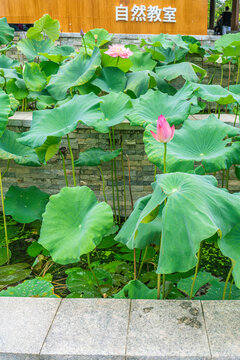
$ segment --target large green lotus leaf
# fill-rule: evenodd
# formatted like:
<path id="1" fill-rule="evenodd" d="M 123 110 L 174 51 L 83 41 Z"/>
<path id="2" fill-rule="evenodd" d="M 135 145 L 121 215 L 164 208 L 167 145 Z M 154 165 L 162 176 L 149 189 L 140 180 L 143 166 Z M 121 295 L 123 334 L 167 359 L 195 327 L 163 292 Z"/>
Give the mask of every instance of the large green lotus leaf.
<path id="1" fill-rule="evenodd" d="M 46 164 L 59 150 L 59 149 L 61 142 L 61 138 L 57 137 L 48 137 L 47 139 L 41 147 L 35 148 L 35 150 L 41 163 Z"/>
<path id="2" fill-rule="evenodd" d="M 49 39 L 39 41 L 32 39 L 22 39 L 17 43 L 17 47 L 19 51 L 20 51 L 26 56 L 29 61 L 33 61 L 40 53 L 47 53 L 54 47 L 54 43 Z"/>
<path id="3" fill-rule="evenodd" d="M 33 112 L 33 119 L 31 125 L 30 131 L 23 133 L 23 137 L 18 141 L 24 144 L 28 145 L 34 148 L 40 147 L 46 141 L 48 137 L 61 137 L 76 129 L 78 122 L 81 121 L 88 125 L 88 121 L 91 124 L 98 121 L 102 114 L 98 105 L 101 99 L 91 93 L 86 95 L 74 96 L 71 100 L 57 108 L 48 110 L 36 111 Z"/>
<path id="4" fill-rule="evenodd" d="M 223 140 L 227 136 L 234 136 L 239 134 L 240 130 L 222 122 L 213 115 L 201 121 L 191 120 L 186 120 L 180 130 L 176 130 L 172 141 L 167 144 L 167 172 L 186 172 L 194 169 L 194 162 L 201 163 L 207 172 L 215 172 L 223 169 L 227 169 L 234 164 L 240 163 L 240 142 L 233 142 L 230 138 Z M 164 145 L 154 139 L 150 132 L 150 129 L 156 133 L 156 128 L 151 125 L 145 129 L 144 136 L 145 151 L 150 162 L 163 169 L 163 165 Z"/>
<path id="5" fill-rule="evenodd" d="M 7 192 L 5 198 L 6 214 L 12 216 L 14 220 L 20 223 L 30 223 L 36 220 L 42 220 L 42 214 L 44 213 L 46 205 L 49 200 L 49 196 L 47 193 L 40 191 L 37 187 L 33 186 L 26 188 L 21 188 L 17 186 L 11 186 Z"/>
<path id="6" fill-rule="evenodd" d="M 1 88 L 0 91 L 0 140 L 1 138 L 1 137 L 4 132 L 8 122 L 8 117 L 11 110 L 9 97 L 8 96 Z"/>
<path id="7" fill-rule="evenodd" d="M 8 252 L 6 247 L 0 247 L 0 266 L 1 266 L 8 262 Z M 9 257 L 11 257 L 11 252 L 9 249 Z"/>
<path id="8" fill-rule="evenodd" d="M 112 35 L 109 34 L 108 31 L 102 28 L 97 28 L 87 32 L 84 36 L 84 40 L 86 45 L 93 49 L 95 46 L 100 47 L 102 46 L 111 40 L 112 36 Z M 96 43 L 95 38 L 97 35 L 97 41 Z"/>
<path id="9" fill-rule="evenodd" d="M 103 294 L 107 292 L 112 286 L 112 277 L 110 273 L 103 269 L 94 268 L 94 272 L 96 279 L 93 275 L 90 271 L 87 271 L 80 268 L 73 268 L 66 271 L 68 275 L 66 282 L 66 284 L 70 292 L 79 294 L 79 297 L 88 297 L 89 291 L 92 291 L 96 293 L 97 288 L 96 277 L 97 278 L 101 293 Z"/>
<path id="10" fill-rule="evenodd" d="M 126 74 L 127 80 L 127 82 L 125 90 L 129 95 L 133 97 L 139 97 L 147 92 L 149 88 L 150 82 L 150 73 L 147 69 L 143 71 L 133 72 Z M 132 92 L 134 95 L 132 96 Z"/>
<path id="11" fill-rule="evenodd" d="M 60 65 L 52 61 L 41 61 L 40 65 L 41 69 L 46 75 L 48 77 L 54 75 L 58 72 Z M 47 93 L 47 94 L 49 93 L 45 90 Z"/>
<path id="12" fill-rule="evenodd" d="M 193 268 L 197 262 L 196 254 L 200 246 L 200 242 L 211 237 L 216 233 L 223 237 L 240 221 L 240 215 L 239 198 L 221 189 L 217 188 L 217 180 L 212 176 L 204 176 L 182 173 L 171 173 L 157 176 L 157 181 L 153 184 L 154 190 L 152 196 L 147 205 L 143 210 L 140 215 L 133 234 L 136 233 L 141 222 L 145 222 L 147 217 L 151 214 L 156 213 L 156 209 L 167 199 L 167 201 L 162 212 L 162 243 L 157 272 L 167 274 L 177 272 L 185 272 Z M 134 241 L 130 238 L 129 243 Z"/>
<path id="13" fill-rule="evenodd" d="M 92 78 L 95 73 L 96 69 L 100 66 L 101 62 L 101 58 L 99 48 L 95 47 L 91 57 L 83 53 L 78 54 L 74 59 L 61 66 L 57 74 L 52 76 L 48 85 L 47 89 L 51 96 L 58 100 L 62 100 L 66 97 L 67 91 L 69 88 L 82 85 L 88 82 Z"/>
<path id="14" fill-rule="evenodd" d="M 133 109 L 126 114 L 126 118 L 130 121 L 131 125 L 137 125 L 145 127 L 149 124 L 157 124 L 157 120 L 160 115 L 164 115 L 170 124 L 171 125 L 175 124 L 176 125 L 181 123 L 189 117 L 190 111 L 190 102 L 183 100 L 180 96 L 179 98 L 177 92 L 173 97 L 159 91 L 154 91 L 150 89 L 146 94 L 141 96 L 133 102 Z"/>
<path id="15" fill-rule="evenodd" d="M 130 69 L 130 71 L 136 72 L 146 70 L 150 70 L 150 71 L 154 69 L 157 63 L 157 62 L 152 59 L 152 55 L 150 53 L 146 52 L 135 52 L 131 57 L 132 66 Z"/>
<path id="16" fill-rule="evenodd" d="M 9 160 L 14 160 L 17 164 L 21 165 L 30 166 L 41 166 L 37 155 L 33 149 L 25 145 L 19 143 L 17 140 L 21 138 L 21 133 L 16 133 L 12 131 L 8 130 L 5 130 L 5 131 L 0 139 L 0 159 Z"/>
<path id="17" fill-rule="evenodd" d="M 9 69 L 16 67 L 18 67 L 20 65 L 18 61 L 8 57 L 9 56 L 7 56 L 3 54 L 3 55 L 0 56 L 0 68 Z"/>
<path id="18" fill-rule="evenodd" d="M 129 96 L 125 94 L 112 92 L 107 95 L 100 97 L 100 102 L 101 100 L 100 107 L 101 111 L 98 116 L 98 118 L 87 119 L 87 122 L 82 121 L 88 126 L 92 126 L 97 131 L 103 133 L 108 133 L 110 128 L 123 122 L 126 118 L 126 114 L 132 106 Z"/>
<path id="19" fill-rule="evenodd" d="M 138 230 L 135 237 L 134 233 L 136 232 L 135 228 L 137 223 L 140 215 L 143 210 L 151 198 L 151 194 L 144 197 L 139 199 L 138 199 L 134 206 L 134 209 L 130 216 L 124 224 L 119 232 L 115 238 L 115 241 L 119 242 L 127 246 L 131 249 L 135 248 L 142 249 L 151 244 L 155 244 L 159 246 L 162 227 L 161 220 L 161 216 L 162 208 L 158 210 L 158 214 L 154 220 L 149 223 L 143 223 L 139 225 Z"/>
<path id="20" fill-rule="evenodd" d="M 61 46 L 57 46 L 52 49 L 51 49 L 50 53 L 41 53 L 39 54 L 45 57 L 51 61 L 59 64 L 60 63 L 66 59 L 70 57 L 70 55 L 74 53 L 75 51 L 74 47 L 68 45 L 65 45 Z"/>
<path id="21" fill-rule="evenodd" d="M 187 62 L 183 62 L 181 63 L 161 66 L 156 68 L 156 73 L 160 76 L 165 80 L 170 81 L 177 78 L 181 76 L 187 81 L 198 82 L 199 80 L 198 75 L 197 77 L 196 73 L 200 73 L 202 79 L 206 74 L 206 70 L 205 70 L 198 66 L 194 64 Z"/>
<path id="22" fill-rule="evenodd" d="M 228 234 L 218 241 L 218 244 L 220 249 L 224 256 L 226 256 L 232 259 L 234 267 L 233 272 L 233 276 L 237 287 L 240 288 L 240 224 L 238 223 Z M 239 205 L 240 203 L 240 196 L 239 198 Z"/>
<path id="23" fill-rule="evenodd" d="M 124 90 L 126 85 L 127 80 L 126 76 L 124 72 L 118 68 L 112 67 L 106 67 L 101 70 L 101 75 L 90 83 L 98 87 L 103 91 L 110 93 L 111 92 L 120 92 Z"/>
<path id="24" fill-rule="evenodd" d="M 28 90 L 33 91 L 40 91 L 44 89 L 47 82 L 47 78 L 44 72 L 42 72 L 39 64 L 35 63 L 25 63 L 24 67 L 23 76 L 24 81 Z"/>
<path id="25" fill-rule="evenodd" d="M 57 102 L 55 99 L 48 95 L 39 95 L 36 104 L 36 108 L 39 110 L 49 109 L 54 108 Z"/>
<path id="26" fill-rule="evenodd" d="M 224 48 L 232 44 L 233 42 L 240 41 L 240 33 L 235 33 L 237 34 L 227 34 L 223 36 L 220 37 L 215 43 L 215 49 L 216 49 L 221 52 L 222 52 Z"/>
<path id="27" fill-rule="evenodd" d="M 36 279 L 27 280 L 20 284 L 14 287 L 10 287 L 6 290 L 3 290 L 0 292 L 0 296 L 6 297 L 4 296 L 11 297 L 11 296 L 18 297 L 32 297 L 37 298 L 35 297 L 57 298 L 58 296 L 54 294 L 54 289 L 53 285 L 49 282 L 45 280 L 34 278 Z"/>
<path id="28" fill-rule="evenodd" d="M 115 295 L 114 294 L 114 298 L 121 299 L 127 299 L 125 298 L 134 299 L 157 299 L 157 289 L 150 289 L 144 284 L 141 281 L 137 280 L 131 280 L 122 290 Z"/>
<path id="29" fill-rule="evenodd" d="M 2 17 L 4 18 L 0 18 L 0 45 L 7 44 L 13 40 L 14 36 L 14 28 L 13 28 L 8 25 L 6 17 Z"/>
<path id="30" fill-rule="evenodd" d="M 238 44 L 236 45 L 234 45 L 234 43 L 229 46 L 225 47 L 223 51 L 223 54 L 227 57 L 240 57 L 240 41 L 236 43 Z"/>
<path id="31" fill-rule="evenodd" d="M 111 152 L 112 151 L 104 151 L 103 149 L 99 148 L 91 148 L 81 153 L 80 153 L 78 159 L 74 161 L 74 165 L 82 167 L 83 166 L 97 166 L 101 164 L 103 162 L 108 162 L 112 160 L 118 156 L 121 152 L 121 149 L 116 150 Z"/>
<path id="32" fill-rule="evenodd" d="M 104 202 L 97 202 L 95 195 L 88 187 L 84 186 L 83 187 L 63 188 L 59 194 L 51 196 L 45 212 L 43 215 L 43 221 L 40 236 L 39 243 L 49 251 L 54 261 L 61 264 L 66 264 L 78 262 L 81 255 L 86 254 L 93 250 L 101 241 L 105 234 L 109 231 L 113 224 L 113 219 L 112 210 L 110 206 Z"/>
<path id="33" fill-rule="evenodd" d="M 19 282 L 23 280 L 29 276 L 32 270 L 28 268 L 30 264 L 24 264 L 20 263 L 22 264 L 8 265 L 0 267 L 0 286 L 4 286 L 12 284 Z"/>
<path id="34" fill-rule="evenodd" d="M 17 100 L 21 100 L 27 97 L 29 93 L 23 80 L 24 79 L 11 79 L 7 82 L 6 87 L 6 92 L 9 94 L 13 94 L 13 95 Z"/>
<path id="35" fill-rule="evenodd" d="M 106 49 L 102 49 L 100 50 L 101 54 L 101 59 L 102 63 L 101 64 L 103 68 L 108 67 L 116 67 L 123 71 L 124 73 L 128 72 L 132 65 L 130 58 L 125 59 L 121 58 L 116 58 L 112 57 L 107 54 L 105 54 Z"/>
<path id="36" fill-rule="evenodd" d="M 209 102 L 218 102 L 220 105 L 224 105 L 229 104 L 235 102 L 240 102 L 240 95 L 234 94 L 236 93 L 231 92 L 224 88 L 219 85 L 210 85 L 196 84 L 192 84 L 192 87 L 198 97 Z"/>
<path id="37" fill-rule="evenodd" d="M 27 34 L 28 39 L 42 40 L 43 38 L 43 34 L 48 36 L 52 41 L 56 41 L 59 37 L 60 31 L 60 24 L 58 20 L 56 20 L 52 19 L 50 15 L 46 14 L 45 14 L 38 20 L 34 22 L 34 26 L 28 29 Z"/>

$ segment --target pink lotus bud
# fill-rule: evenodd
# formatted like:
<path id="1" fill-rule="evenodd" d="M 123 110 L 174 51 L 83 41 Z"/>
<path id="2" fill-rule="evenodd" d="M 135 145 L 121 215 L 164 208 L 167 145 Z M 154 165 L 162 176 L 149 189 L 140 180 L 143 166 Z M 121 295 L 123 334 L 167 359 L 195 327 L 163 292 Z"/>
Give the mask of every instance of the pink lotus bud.
<path id="1" fill-rule="evenodd" d="M 81 37 L 84 37 L 84 33 L 82 29 L 81 28 L 80 33 Z"/>
<path id="2" fill-rule="evenodd" d="M 173 138 L 175 129 L 174 124 L 171 128 L 170 126 L 166 119 L 163 115 L 160 115 L 158 118 L 157 127 L 157 131 L 156 135 L 152 130 L 151 133 L 155 140 L 156 140 L 159 142 L 167 143 L 171 141 Z"/>

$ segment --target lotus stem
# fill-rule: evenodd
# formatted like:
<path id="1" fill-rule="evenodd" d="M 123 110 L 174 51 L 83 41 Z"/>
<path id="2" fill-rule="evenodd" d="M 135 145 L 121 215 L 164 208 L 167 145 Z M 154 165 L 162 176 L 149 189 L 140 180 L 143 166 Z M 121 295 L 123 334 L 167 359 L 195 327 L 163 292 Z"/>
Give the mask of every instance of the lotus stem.
<path id="1" fill-rule="evenodd" d="M 167 143 L 164 143 L 164 168 L 163 173 L 165 174 L 167 172 L 166 169 L 166 164 L 167 150 Z"/>
<path id="2" fill-rule="evenodd" d="M 228 299 L 231 300 L 232 289 L 234 281 L 234 279 L 232 279 L 230 286 L 229 292 L 229 296 Z"/>
<path id="3" fill-rule="evenodd" d="M 198 272 L 201 260 L 201 254 L 202 246 L 200 242 L 200 246 L 197 256 L 197 260 L 198 258 L 197 264 L 195 268 L 195 272 L 191 288 L 190 295 L 190 300 L 192 299 L 193 295 L 194 288 Z"/>
<path id="4" fill-rule="evenodd" d="M 74 186 L 76 186 L 76 181 L 75 172 L 74 161 L 72 149 L 71 147 L 69 135 L 67 134 L 68 147 L 69 147 L 70 154 L 72 166 L 72 170 L 73 180 Z"/>
<path id="5" fill-rule="evenodd" d="M 1 197 L 2 209 L 4 225 L 5 238 L 7 253 L 7 264 L 9 264 L 10 260 L 9 244 L 8 241 L 7 224 L 5 212 L 4 200 L 3 193 L 2 179 L 1 170 L 0 172 L 0 185 Z"/>
<path id="6" fill-rule="evenodd" d="M 100 291 L 100 285 L 96 276 L 92 268 L 90 258 L 90 253 L 88 253 L 87 256 L 87 258 L 89 269 L 93 276 L 96 282 L 98 289 L 98 290 L 102 297 L 101 289 Z"/>
<path id="7" fill-rule="evenodd" d="M 239 103 L 237 103 L 237 107 L 236 114 L 234 122 L 234 128 L 236 126 L 237 116 L 238 118 L 239 107 Z"/>
<path id="8" fill-rule="evenodd" d="M 115 200 L 114 182 L 113 169 L 113 159 L 111 162 L 111 174 L 112 188 L 113 204 L 113 209 L 115 221 L 117 221 L 116 209 Z M 109 132 L 110 147 L 111 153 L 113 149 L 112 144 L 111 131 L 109 131 Z"/>
<path id="9" fill-rule="evenodd" d="M 161 296 L 161 274 L 158 274 L 157 277 L 157 299 L 159 300 Z"/>
<path id="10" fill-rule="evenodd" d="M 229 61 L 229 71 L 228 84 L 228 92 L 229 90 L 231 78 L 231 61 Z"/>
<path id="11" fill-rule="evenodd" d="M 224 186 L 225 175 L 225 171 L 223 168 L 222 173 L 222 189 Z"/>
<path id="12" fill-rule="evenodd" d="M 220 119 L 221 111 L 221 107 L 219 103 L 218 112 L 218 119 Z"/>
<path id="13" fill-rule="evenodd" d="M 126 214 L 126 190 L 125 175 L 124 165 L 123 152 L 123 139 L 121 143 L 122 147 L 121 155 L 122 169 L 123 178 L 124 194 L 124 210 L 125 222 L 127 217 Z"/>
<path id="14" fill-rule="evenodd" d="M 118 64 L 120 57 L 119 56 L 117 58 L 116 66 L 117 68 Z"/>
<path id="15" fill-rule="evenodd" d="M 65 158 L 62 152 L 60 151 L 62 150 L 59 150 L 62 160 L 62 164 L 64 173 L 65 181 L 67 187 L 69 186 L 68 184 L 68 180 L 66 170 Z"/>
<path id="16" fill-rule="evenodd" d="M 71 86 L 69 89 L 71 97 L 73 98 L 73 90 Z"/>
<path id="17" fill-rule="evenodd" d="M 148 246 L 146 246 L 143 256 L 140 267 L 139 268 L 138 274 L 137 277 L 139 279 L 142 269 L 144 263 L 148 250 Z"/>
<path id="18" fill-rule="evenodd" d="M 226 292 L 228 283 L 232 274 L 232 273 L 234 266 L 232 265 L 229 272 L 227 277 L 226 280 L 224 288 L 222 300 L 225 300 Z"/>
<path id="19" fill-rule="evenodd" d="M 154 169 L 154 183 L 156 181 L 157 167 L 155 164 Z"/>
<path id="20" fill-rule="evenodd" d="M 114 158 L 114 164 L 113 162 L 114 166 L 115 181 L 116 189 L 117 200 L 118 212 L 118 221 L 120 225 L 120 205 L 119 196 L 118 181 L 117 177 L 116 162 L 116 158 Z M 115 150 L 115 141 L 114 130 L 112 127 L 112 134 L 113 146 L 113 150 Z"/>
<path id="21" fill-rule="evenodd" d="M 85 54 L 88 55 L 85 41 L 84 37 L 82 37 L 82 41 L 84 45 L 85 50 Z"/>
<path id="22" fill-rule="evenodd" d="M 221 73 L 220 86 L 222 86 L 223 82 L 223 66 L 221 63 Z"/>
<path id="23" fill-rule="evenodd" d="M 239 80 L 240 66 L 240 58 L 238 58 L 238 67 L 237 74 L 236 85 L 237 85 Z"/>
<path id="24" fill-rule="evenodd" d="M 137 264 L 136 257 L 136 248 L 134 248 L 134 280 L 137 280 L 137 267 L 136 262 Z"/>
<path id="25" fill-rule="evenodd" d="M 226 172 L 226 188 L 228 191 L 229 187 L 229 175 L 230 169 L 227 169 Z"/>
<path id="26" fill-rule="evenodd" d="M 105 202 L 107 203 L 107 200 L 105 192 L 105 184 L 104 177 L 101 165 L 99 165 L 99 169 L 101 174 L 102 182 L 103 194 Z"/>
<path id="27" fill-rule="evenodd" d="M 2 178 L 5 176 L 9 169 L 10 164 L 11 160 L 10 158 L 7 163 L 7 167 L 3 174 L 2 173 Z"/>
<path id="28" fill-rule="evenodd" d="M 127 154 L 126 155 L 128 163 L 128 167 L 129 183 L 129 189 L 131 204 L 131 210 L 133 211 L 134 206 L 133 205 L 133 198 L 131 188 L 131 171 L 130 164 L 130 160 Z"/>

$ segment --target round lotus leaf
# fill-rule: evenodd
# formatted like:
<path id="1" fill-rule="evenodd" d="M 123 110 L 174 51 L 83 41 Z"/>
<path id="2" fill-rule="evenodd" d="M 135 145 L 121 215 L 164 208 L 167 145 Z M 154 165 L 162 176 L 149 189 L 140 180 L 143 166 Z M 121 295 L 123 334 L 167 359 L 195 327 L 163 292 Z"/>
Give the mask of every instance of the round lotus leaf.
<path id="1" fill-rule="evenodd" d="M 212 85 L 196 84 L 192 84 L 192 88 L 195 92 L 198 97 L 209 102 L 216 102 L 220 104 L 220 105 L 224 105 L 236 102 L 240 103 L 240 96 L 233 92 L 229 91 L 221 86 L 219 85 Z"/>
<path id="2" fill-rule="evenodd" d="M 167 144 L 167 172 L 186 172 L 194 169 L 194 162 L 201 163 L 206 172 L 215 172 L 224 169 L 228 169 L 234 164 L 240 164 L 240 142 L 232 142 L 232 138 L 224 139 L 227 136 L 231 137 L 239 134 L 240 130 L 222 122 L 213 115 L 206 119 L 197 121 L 195 120 L 186 120 L 180 130 L 176 130 L 172 141 Z M 149 160 L 161 169 L 163 168 L 163 163 L 164 147 L 163 143 L 157 142 L 150 133 L 150 129 L 156 132 L 156 128 L 149 126 L 145 131 L 144 136 L 145 150 Z"/>
<path id="3" fill-rule="evenodd" d="M 179 77 L 180 76 L 181 76 L 187 81 L 191 81 L 196 82 L 200 81 L 196 73 L 200 73 L 202 78 L 206 75 L 206 70 L 205 70 L 198 66 L 192 63 L 188 62 L 182 62 L 180 63 L 174 64 L 161 66 L 156 68 L 156 73 L 161 76 L 164 80 L 170 81 Z"/>
<path id="4" fill-rule="evenodd" d="M 19 141 L 21 143 L 36 148 L 44 144 L 48 137 L 61 137 L 75 130 L 79 121 L 81 121 L 87 125 L 99 120 L 103 116 L 99 108 L 100 98 L 91 93 L 86 95 L 74 96 L 71 100 L 57 108 L 53 109 L 36 111 L 33 112 L 33 118 L 30 130 L 24 133 L 22 137 Z"/>
<path id="5" fill-rule="evenodd" d="M 61 264 L 66 264 L 78 262 L 81 255 L 86 254 L 93 250 L 101 241 L 104 236 L 111 228 L 113 224 L 113 216 L 111 207 L 104 202 L 99 203 L 93 191 L 84 185 L 83 187 L 63 188 L 59 194 L 51 196 L 45 212 L 43 215 L 43 221 L 40 236 L 39 243 L 49 251 L 54 261 Z"/>
<path id="6" fill-rule="evenodd" d="M 9 160 L 14 160 L 17 164 L 21 165 L 30 166 L 41 166 L 41 164 L 39 160 L 37 155 L 33 149 L 25 145 L 19 143 L 17 140 L 21 138 L 21 134 L 9 130 L 5 130 L 5 131 L 0 139 L 0 159 Z"/>
<path id="7" fill-rule="evenodd" d="M 44 89 L 46 85 L 47 81 L 47 77 L 44 72 L 42 72 L 39 64 L 35 63 L 27 63 L 24 65 L 23 74 L 23 78 L 27 88 L 30 91 L 40 91 Z"/>
<path id="8" fill-rule="evenodd" d="M 121 70 L 115 67 L 106 67 L 101 70 L 101 76 L 92 81 L 91 83 L 99 88 L 103 91 L 108 92 L 106 93 L 114 92 L 118 92 L 118 93 L 124 90 L 126 85 L 127 79 L 125 73 Z"/>
<path id="9" fill-rule="evenodd" d="M 28 39 L 24 39 L 20 40 L 17 44 L 17 48 L 26 56 L 29 61 L 34 61 L 35 58 L 41 53 L 50 52 L 53 47 L 54 47 L 54 43 L 49 39 L 42 40 Z"/>
<path id="10" fill-rule="evenodd" d="M 0 45 L 7 44 L 13 40 L 14 36 L 14 29 L 8 25 L 6 17 L 2 17 L 1 19 L 0 17 Z"/>
<path id="11" fill-rule="evenodd" d="M 60 33 L 60 24 L 58 20 L 52 19 L 50 15 L 48 14 L 44 14 L 39 20 L 35 21 L 33 26 L 27 30 L 27 37 L 30 39 L 42 40 L 43 38 L 43 34 L 48 36 L 52 41 L 56 41 L 59 37 Z"/>
<path id="12" fill-rule="evenodd" d="M 103 149 L 99 148 L 91 148 L 79 154 L 79 157 L 74 163 L 75 166 L 97 166 L 101 164 L 103 162 L 108 162 L 112 160 L 118 156 L 121 152 L 121 149 L 116 150 L 111 152 L 109 151 L 104 151 Z"/>
<path id="13" fill-rule="evenodd" d="M 157 124 L 158 117 L 162 114 L 169 121 L 170 125 L 183 123 L 182 122 L 187 119 L 190 113 L 190 103 L 181 97 L 177 92 L 173 97 L 159 91 L 154 91 L 150 89 L 147 93 L 141 96 L 133 102 L 133 109 L 126 114 L 126 118 L 130 121 L 131 125 L 141 126 L 145 127 L 150 124 Z"/>
<path id="14" fill-rule="evenodd" d="M 10 296 L 19 297 L 42 297 L 53 298 L 57 298 L 58 296 L 54 294 L 54 289 L 53 285 L 49 282 L 45 280 L 35 278 L 31 280 L 27 280 L 20 284 L 14 287 L 10 287 L 6 290 L 2 290 L 0 293 L 0 296 L 7 297 L 12 297 Z"/>
<path id="15" fill-rule="evenodd" d="M 20 223 L 30 223 L 36 220 L 42 220 L 42 215 L 49 200 L 49 195 L 44 192 L 40 191 L 37 187 L 34 186 L 26 188 L 21 188 L 17 186 L 11 186 L 6 194 L 5 199 L 5 206 L 6 214 L 12 216 L 14 220 Z"/>
<path id="16" fill-rule="evenodd" d="M 125 298 L 134 299 L 157 299 L 157 289 L 150 289 L 144 284 L 140 281 L 138 280 L 131 280 L 124 288 L 115 295 L 114 294 L 114 298 L 121 299 L 127 299 Z"/>

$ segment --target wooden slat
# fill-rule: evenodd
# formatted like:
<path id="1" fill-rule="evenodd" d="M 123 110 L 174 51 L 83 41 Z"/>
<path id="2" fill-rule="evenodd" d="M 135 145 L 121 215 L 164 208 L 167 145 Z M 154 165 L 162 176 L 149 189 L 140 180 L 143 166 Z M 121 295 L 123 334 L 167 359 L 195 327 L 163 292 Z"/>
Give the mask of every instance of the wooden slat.
<path id="1" fill-rule="evenodd" d="M 61 25 L 62 32 L 79 32 L 81 27 L 85 32 L 93 28 L 102 27 L 113 33 L 152 34 L 157 34 L 159 33 L 203 35 L 207 34 L 207 26 L 208 0 L 16 0 L 15 0 L 0 0 L 0 17 L 6 16 L 9 23 L 32 23 L 46 13 L 48 13 L 54 18 L 59 20 Z M 131 21 L 131 10 L 134 4 L 138 6 L 143 5 L 147 7 L 151 5 L 161 8 L 170 6 L 177 8 L 176 17 L 176 23 L 152 22 L 139 22 Z M 129 21 L 116 21 L 115 14 L 116 6 L 121 5 L 128 6 L 129 14 Z"/>

